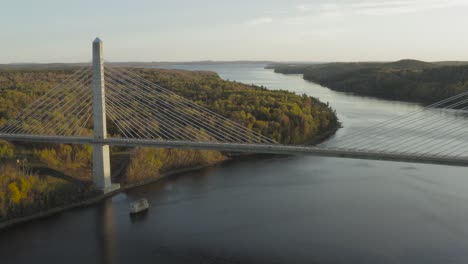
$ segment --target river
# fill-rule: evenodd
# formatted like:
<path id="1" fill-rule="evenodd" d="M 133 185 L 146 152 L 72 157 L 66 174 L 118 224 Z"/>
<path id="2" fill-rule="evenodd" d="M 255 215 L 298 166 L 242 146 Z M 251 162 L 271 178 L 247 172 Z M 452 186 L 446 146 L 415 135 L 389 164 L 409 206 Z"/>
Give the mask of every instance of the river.
<path id="1" fill-rule="evenodd" d="M 194 172 L 182 174 L 117 195 L 94 206 L 68 211 L 52 217 L 18 226 L 0 233 L 0 263 L 373 263 L 438 263 L 468 263 L 468 173 L 467 168 L 392 162 L 312 157 L 286 157 L 231 162 Z M 395 116 L 420 109 L 417 104 L 381 100 L 339 93 L 303 80 L 301 76 L 276 74 L 258 64 L 227 64 L 223 65 L 178 65 L 173 68 L 217 71 L 222 78 L 252 84 L 263 85 L 271 89 L 285 89 L 317 97 L 335 107 L 344 127 L 326 143 L 331 145 L 338 139 L 362 127 L 368 126 Z M 147 197 L 152 207 L 147 214 L 135 219 L 128 216 L 128 203 L 141 197 Z"/>

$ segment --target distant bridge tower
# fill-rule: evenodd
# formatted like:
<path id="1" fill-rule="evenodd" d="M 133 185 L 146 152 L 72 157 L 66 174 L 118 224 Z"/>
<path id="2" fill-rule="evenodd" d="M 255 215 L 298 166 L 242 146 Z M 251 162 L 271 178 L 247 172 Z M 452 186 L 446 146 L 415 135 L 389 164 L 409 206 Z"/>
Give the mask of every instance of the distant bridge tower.
<path id="1" fill-rule="evenodd" d="M 104 63 L 103 58 L 103 42 L 98 38 L 96 38 L 93 43 L 93 61 L 92 65 L 93 69 L 93 108 L 94 130 L 94 138 L 97 140 L 103 140 L 107 138 L 106 116 L 105 97 Z M 110 162 L 109 145 L 99 144 L 93 144 L 93 180 L 95 187 L 104 192 L 109 192 L 120 187 L 111 183 L 111 171 Z"/>

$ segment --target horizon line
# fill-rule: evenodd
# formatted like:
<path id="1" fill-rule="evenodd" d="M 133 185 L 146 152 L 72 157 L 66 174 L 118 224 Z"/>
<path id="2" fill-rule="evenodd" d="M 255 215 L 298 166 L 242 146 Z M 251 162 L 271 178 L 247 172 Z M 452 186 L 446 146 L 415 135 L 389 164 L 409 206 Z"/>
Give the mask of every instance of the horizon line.
<path id="1" fill-rule="evenodd" d="M 195 60 L 156 61 L 105 61 L 108 63 L 114 63 L 118 64 L 127 63 L 155 64 L 186 64 L 209 63 L 217 64 L 226 63 L 292 63 L 304 64 L 309 63 L 379 63 L 394 62 L 408 60 L 425 62 L 429 63 L 452 62 L 468 62 L 468 60 L 440 60 L 428 61 L 415 59 L 403 58 L 405 59 L 391 60 L 336 60 L 324 61 L 316 60 L 318 61 L 308 60 Z M 81 61 L 82 62 L 16 62 L 0 63 L 0 65 L 12 65 L 10 66 L 19 65 L 42 65 L 65 64 L 88 64 L 92 61 L 85 62 Z"/>

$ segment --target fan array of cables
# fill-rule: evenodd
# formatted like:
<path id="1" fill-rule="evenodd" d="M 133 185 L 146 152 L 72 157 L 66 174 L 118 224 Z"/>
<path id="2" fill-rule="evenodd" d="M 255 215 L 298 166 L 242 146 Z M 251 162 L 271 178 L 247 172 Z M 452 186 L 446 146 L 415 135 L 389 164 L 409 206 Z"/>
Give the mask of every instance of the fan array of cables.
<path id="1" fill-rule="evenodd" d="M 24 109 L 14 118 L 10 119 L 0 127 L 0 134 L 16 134 L 39 135 L 64 136 L 81 136 L 90 132 L 85 129 L 92 120 L 92 95 L 91 86 L 92 78 L 91 67 L 83 67 L 63 81 L 48 91 L 37 100 Z"/>
<path id="2" fill-rule="evenodd" d="M 193 102 L 139 76 L 133 72 L 124 68 L 105 66 L 106 98 L 106 110 L 109 118 L 119 130 L 122 137 L 130 139 L 145 139 L 208 142 L 253 143 L 264 144 L 275 144 L 276 142 L 262 135 Z"/>
<path id="3" fill-rule="evenodd" d="M 106 111 L 108 122 L 113 137 L 140 140 L 179 141 L 225 143 L 265 144 L 277 144 L 275 141 L 222 116 L 138 75 L 133 70 L 105 65 L 104 71 Z M 468 146 L 468 91 L 415 111 L 344 136 L 319 146 L 336 149 L 351 150 L 372 153 L 389 153 L 424 156 L 453 157 L 466 157 Z M 0 127 L 0 134 L 42 135 L 57 136 L 92 136 L 93 112 L 92 71 L 91 67 L 83 67 L 46 93 L 22 111 L 14 118 L 10 119 Z"/>
<path id="4" fill-rule="evenodd" d="M 402 115 L 378 124 L 372 127 L 364 128 L 337 139 L 329 147 L 367 152 L 379 152 L 427 156 L 454 157 L 465 157 L 468 153 L 468 118 L 468 92 L 464 92 L 416 111 Z"/>
<path id="5" fill-rule="evenodd" d="M 106 110 L 107 118 L 110 122 L 109 127 L 113 125 L 117 129 L 111 136 L 130 139 L 163 140 L 207 142 L 276 144 L 276 142 L 260 134 L 222 116 L 154 83 L 147 81 L 128 69 L 105 66 L 105 82 Z M 92 106 L 92 71 L 90 67 L 84 67 L 50 90 L 36 101 L 0 127 L 0 134 L 42 135 L 55 136 L 90 136 L 93 122 L 92 115 L 93 111 Z"/>

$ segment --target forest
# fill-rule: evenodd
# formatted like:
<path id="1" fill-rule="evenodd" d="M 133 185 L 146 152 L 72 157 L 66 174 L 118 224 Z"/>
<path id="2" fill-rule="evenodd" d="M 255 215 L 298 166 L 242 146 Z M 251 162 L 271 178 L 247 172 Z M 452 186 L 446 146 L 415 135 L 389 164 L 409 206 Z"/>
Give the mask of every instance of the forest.
<path id="1" fill-rule="evenodd" d="M 211 110 L 279 142 L 287 144 L 305 144 L 325 135 L 332 133 L 341 126 L 333 109 L 314 98 L 285 91 L 271 91 L 261 87 L 223 80 L 214 72 L 192 72 L 188 71 L 133 68 L 130 70 L 148 80 L 165 87 Z M 30 214 L 49 208 L 64 205 L 87 198 L 95 194 L 91 182 L 92 146 L 53 144 L 37 144 L 0 141 L 0 221 Z M 188 168 L 215 163 L 228 159 L 228 155 L 215 151 L 111 147 L 111 166 L 114 173 L 113 180 L 120 183 L 124 186 L 159 177 L 162 173 L 177 169 Z M 0 127 L 26 107 L 38 99 L 59 82 L 74 73 L 77 67 L 62 67 L 31 69 L 14 69 L 0 70 Z M 120 131 L 115 127 L 109 125 L 107 133 L 118 136 Z M 84 133 L 92 134 L 92 122 L 89 122 Z"/>
<path id="2" fill-rule="evenodd" d="M 457 94 L 468 90 L 468 63 L 458 62 L 438 62 L 432 63 L 414 60 L 401 60 L 396 62 L 386 63 L 375 63 L 373 62 L 311 64 L 284 64 L 270 65 L 269 67 L 274 68 L 275 72 L 287 74 L 303 74 L 303 78 L 327 87 L 333 90 L 367 96 L 371 96 L 384 99 L 408 101 L 429 104 L 440 101 Z"/>

